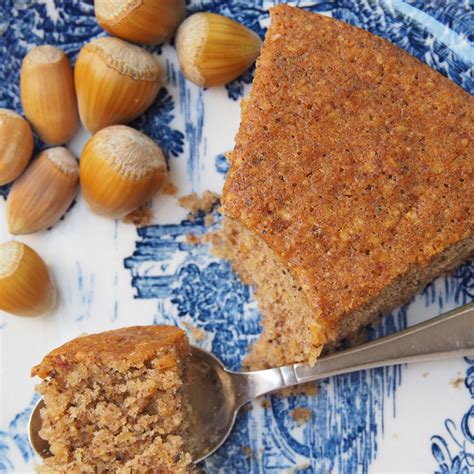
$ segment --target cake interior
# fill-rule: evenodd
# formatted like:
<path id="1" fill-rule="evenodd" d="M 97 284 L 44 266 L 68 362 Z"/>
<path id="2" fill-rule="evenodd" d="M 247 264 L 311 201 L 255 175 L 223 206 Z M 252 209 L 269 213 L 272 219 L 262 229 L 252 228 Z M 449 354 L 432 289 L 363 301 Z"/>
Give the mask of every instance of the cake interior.
<path id="1" fill-rule="evenodd" d="M 258 369 L 284 365 L 290 361 L 299 362 L 317 359 L 322 349 L 313 343 L 310 328 L 313 317 L 313 313 L 305 301 L 305 296 L 288 271 L 262 239 L 234 220 L 225 217 L 222 231 L 212 237 L 213 252 L 218 256 L 232 261 L 233 268 L 239 275 L 244 283 L 254 285 L 254 292 L 262 317 L 263 332 L 244 361 L 245 366 L 254 369 Z"/>
<path id="2" fill-rule="evenodd" d="M 259 236 L 230 218 L 224 218 L 224 225 L 222 231 L 212 239 L 215 255 L 231 260 L 234 269 L 240 276 L 244 283 L 253 285 L 255 289 L 254 295 L 262 315 L 263 332 L 245 360 L 245 366 L 254 369 L 259 369 L 285 365 L 300 362 L 314 363 L 324 348 L 331 348 L 345 338 L 356 338 L 364 327 L 398 306 L 405 303 L 438 275 L 452 270 L 471 256 L 474 250 L 474 241 L 472 237 L 452 245 L 434 257 L 425 265 L 412 265 L 405 274 L 398 277 L 380 293 L 363 307 L 345 315 L 329 335 L 325 330 L 327 324 L 323 321 L 318 322 L 314 311 L 307 302 L 304 294 L 298 286 L 295 280 L 276 255 Z"/>
<path id="3" fill-rule="evenodd" d="M 173 347 L 169 347 L 140 362 L 121 359 L 119 364 L 111 361 L 97 361 L 84 364 L 69 364 L 67 359 L 55 364 L 55 368 L 37 387 L 45 402 L 42 412 L 43 425 L 39 435 L 49 441 L 52 457 L 46 459 L 43 466 L 39 467 L 38 472 L 99 473 L 180 473 L 189 472 L 192 461 L 191 456 L 186 450 L 186 440 L 190 417 L 190 411 L 183 388 L 186 375 L 184 362 Z"/>

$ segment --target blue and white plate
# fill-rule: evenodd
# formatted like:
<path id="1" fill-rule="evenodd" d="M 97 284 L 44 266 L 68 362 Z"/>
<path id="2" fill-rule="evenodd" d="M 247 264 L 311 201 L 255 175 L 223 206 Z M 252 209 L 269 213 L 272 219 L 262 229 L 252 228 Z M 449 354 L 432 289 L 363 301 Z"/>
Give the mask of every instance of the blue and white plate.
<path id="1" fill-rule="evenodd" d="M 130 325 L 162 323 L 175 324 L 192 333 L 190 327 L 202 328 L 205 338 L 195 343 L 215 352 L 230 368 L 238 368 L 248 346 L 260 332 L 259 315 L 249 287 L 243 286 L 228 264 L 213 257 L 205 245 L 192 245 L 185 240 L 188 234 L 199 235 L 207 231 L 202 218 L 190 222 L 174 196 L 162 195 L 154 200 L 155 224 L 140 229 L 90 214 L 81 198 L 52 230 L 20 238 L 38 251 L 50 265 L 61 294 L 60 306 L 51 314 L 33 319 L 1 314 L 0 467 L 0 472 L 30 472 L 37 461 L 27 440 L 27 420 L 36 398 L 29 370 L 48 351 L 77 335 Z M 229 441 L 203 465 L 208 472 L 243 473 L 302 473 L 413 472 L 474 473 L 474 359 L 458 360 L 379 369 L 342 376 L 321 383 L 318 394 L 287 397 L 269 397 L 265 408 L 259 401 L 242 414 Z M 174 45 L 167 44 L 149 49 L 158 56 L 168 79 L 152 107 L 132 125 L 151 135 L 166 152 L 171 178 L 180 196 L 209 189 L 220 193 L 228 166 L 222 154 L 232 149 L 239 122 L 239 99 L 248 92 L 252 78 L 251 71 L 225 87 L 203 90 L 186 81 L 178 70 Z M 322 0 L 293 3 L 369 30 L 402 47 L 472 93 L 474 89 L 474 9 L 469 0 Z M 64 49 L 73 61 L 83 43 L 103 34 L 94 17 L 92 0 L 1 0 L 0 5 L 0 106 L 21 110 L 19 95 L 19 73 L 22 56 L 34 45 L 49 43 Z M 384 335 L 474 299 L 474 264 L 464 264 L 450 277 L 438 279 L 411 303 L 387 316 L 379 327 L 373 328 L 373 336 Z M 263 37 L 269 22 L 268 8 L 279 1 L 197 0 L 188 4 L 188 12 L 204 10 L 222 13 L 249 26 Z M 313 417 L 299 427 L 290 412 L 297 407 L 308 407 Z M 5 220 L 5 201 L 0 197 L 0 241 L 10 239 Z M 68 144 L 78 157 L 88 135 L 83 130 Z M 0 195 L 7 197 L 8 187 L 0 188 Z M 44 145 L 37 140 L 38 151 Z M 213 226 L 220 226 L 218 216 Z"/>

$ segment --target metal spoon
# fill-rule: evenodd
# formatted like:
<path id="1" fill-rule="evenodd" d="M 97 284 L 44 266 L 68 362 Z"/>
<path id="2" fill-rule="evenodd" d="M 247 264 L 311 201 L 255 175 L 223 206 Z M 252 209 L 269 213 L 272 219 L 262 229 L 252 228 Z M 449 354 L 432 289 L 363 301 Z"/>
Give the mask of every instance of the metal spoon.
<path id="1" fill-rule="evenodd" d="M 306 364 L 298 364 L 251 372 L 236 372 L 227 370 L 215 356 L 197 347 L 193 347 L 189 363 L 189 371 L 192 375 L 188 385 L 189 396 L 195 418 L 189 447 L 196 464 L 217 450 L 229 436 L 235 421 L 237 413 L 242 406 L 256 397 L 284 388 L 321 379 L 340 374 L 402 363 L 429 361 L 474 355 L 474 303 L 472 303 L 389 336 L 381 338 L 365 344 L 320 358 L 313 367 Z M 30 443 L 41 457 L 50 457 L 48 442 L 39 437 L 38 432 L 41 427 L 40 408 L 44 405 L 41 399 L 31 414 L 29 425 Z"/>

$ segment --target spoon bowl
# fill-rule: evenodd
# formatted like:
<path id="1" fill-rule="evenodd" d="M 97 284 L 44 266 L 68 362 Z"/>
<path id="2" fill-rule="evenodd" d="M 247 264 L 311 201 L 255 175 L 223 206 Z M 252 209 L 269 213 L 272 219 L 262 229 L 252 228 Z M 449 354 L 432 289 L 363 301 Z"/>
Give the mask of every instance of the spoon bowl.
<path id="1" fill-rule="evenodd" d="M 42 421 L 40 413 L 41 409 L 45 406 L 43 399 L 39 399 L 32 411 L 29 421 L 28 428 L 28 432 L 30 444 L 39 456 L 46 458 L 51 456 L 50 447 L 48 441 L 44 440 L 39 434 L 42 425 Z"/>
<path id="2" fill-rule="evenodd" d="M 187 395 L 193 411 L 190 433 L 192 433 L 189 446 L 194 462 L 198 463 L 217 450 L 229 435 L 234 423 L 238 409 L 234 387 L 235 383 L 232 372 L 226 370 L 218 358 L 208 352 L 193 346 L 191 350 L 191 355 L 187 369 L 188 377 Z"/>

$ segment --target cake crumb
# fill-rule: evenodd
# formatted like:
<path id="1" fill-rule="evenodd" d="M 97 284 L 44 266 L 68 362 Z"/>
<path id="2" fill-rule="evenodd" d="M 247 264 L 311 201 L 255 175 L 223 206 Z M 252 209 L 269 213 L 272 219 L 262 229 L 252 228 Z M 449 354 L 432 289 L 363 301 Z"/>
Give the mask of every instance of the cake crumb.
<path id="1" fill-rule="evenodd" d="M 53 456 L 44 459 L 44 464 L 36 469 L 38 473 L 93 473 L 97 472 L 130 473 L 161 472 L 184 473 L 193 472 L 191 455 L 187 448 L 193 415 L 184 387 L 185 365 L 189 352 L 189 344 L 184 332 L 176 327 L 155 325 L 128 327 L 77 338 L 52 351 L 44 357 L 41 363 L 33 368 L 31 374 L 44 379 L 36 388 L 45 401 L 45 406 L 41 411 L 42 427 L 38 434 L 49 442 Z M 70 429 L 75 426 L 81 429 Z"/>
<path id="2" fill-rule="evenodd" d="M 204 224 L 206 227 L 210 227 L 214 222 L 215 220 L 213 215 L 211 214 L 206 214 L 204 218 Z"/>
<path id="3" fill-rule="evenodd" d="M 314 396 L 318 394 L 319 392 L 319 385 L 315 382 L 311 382 L 313 383 L 308 383 L 303 385 L 302 387 L 304 391 L 305 394 L 309 396 Z"/>
<path id="4" fill-rule="evenodd" d="M 178 190 L 178 189 L 173 183 L 169 182 L 164 187 L 162 193 L 167 195 L 174 196 L 177 194 Z"/>
<path id="5" fill-rule="evenodd" d="M 248 458 L 253 456 L 253 452 L 249 445 L 244 445 L 243 447 L 242 445 L 242 450 L 245 456 L 248 457 Z"/>
<path id="6" fill-rule="evenodd" d="M 201 243 L 201 239 L 197 236 L 196 235 L 191 233 L 186 235 L 185 238 L 186 243 L 194 245 L 197 245 Z"/>
<path id="7" fill-rule="evenodd" d="M 150 225 L 153 217 L 153 212 L 151 207 L 148 203 L 141 206 L 128 214 L 123 218 L 123 222 L 129 224 L 133 224 L 139 227 Z"/>
<path id="8" fill-rule="evenodd" d="M 464 378 L 460 377 L 455 378 L 457 379 L 451 380 L 449 382 L 452 387 L 456 389 L 461 387 L 460 386 L 463 384 L 464 380 Z"/>
<path id="9" fill-rule="evenodd" d="M 206 214 L 209 214 L 218 204 L 220 200 L 220 196 L 216 193 L 209 191 L 205 191 L 200 197 L 195 193 L 179 198 L 179 202 L 182 207 L 190 211 L 191 216 L 195 216 L 200 212 L 198 211 L 202 211 Z"/>
<path id="10" fill-rule="evenodd" d="M 309 382 L 309 383 L 297 385 L 291 387 L 285 388 L 277 392 L 277 395 L 282 398 L 285 398 L 291 396 L 300 395 L 315 396 L 319 391 L 319 385 L 315 382 Z"/>
<path id="11" fill-rule="evenodd" d="M 311 410 L 308 408 L 303 407 L 299 407 L 292 410 L 291 415 L 295 420 L 298 426 L 299 426 L 307 422 L 311 417 Z"/>
<path id="12" fill-rule="evenodd" d="M 182 324 L 189 330 L 191 338 L 194 341 L 200 341 L 206 338 L 206 332 L 202 329 L 192 325 L 192 324 L 185 322 Z"/>
<path id="13" fill-rule="evenodd" d="M 261 407 L 266 408 L 264 409 L 269 408 L 271 407 L 271 403 L 268 399 L 264 398 L 261 402 Z"/>

